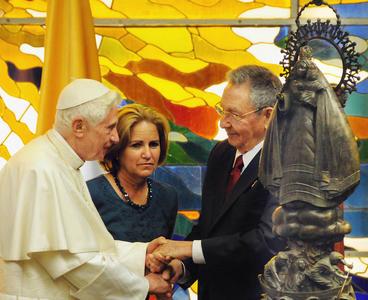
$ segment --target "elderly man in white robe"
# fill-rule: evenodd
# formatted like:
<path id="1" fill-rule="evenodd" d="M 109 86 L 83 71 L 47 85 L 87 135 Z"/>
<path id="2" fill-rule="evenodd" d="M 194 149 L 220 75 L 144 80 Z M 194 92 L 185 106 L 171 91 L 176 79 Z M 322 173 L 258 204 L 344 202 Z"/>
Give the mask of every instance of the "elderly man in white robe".
<path id="1" fill-rule="evenodd" d="M 77 79 L 65 87 L 59 96 L 55 124 L 53 129 L 33 140 L 12 157 L 0 172 L 0 258 L 0 299 L 55 299 L 96 299 L 143 300 L 150 292 L 170 297 L 170 284 L 163 280 L 160 274 L 149 273 L 145 276 L 145 259 L 164 239 L 157 239 L 148 244 L 142 243 L 130 243 L 114 240 L 107 230 L 92 202 L 86 185 L 81 175 L 80 168 L 86 160 L 102 160 L 107 149 L 119 139 L 116 131 L 118 94 L 97 81 L 89 79 Z"/>

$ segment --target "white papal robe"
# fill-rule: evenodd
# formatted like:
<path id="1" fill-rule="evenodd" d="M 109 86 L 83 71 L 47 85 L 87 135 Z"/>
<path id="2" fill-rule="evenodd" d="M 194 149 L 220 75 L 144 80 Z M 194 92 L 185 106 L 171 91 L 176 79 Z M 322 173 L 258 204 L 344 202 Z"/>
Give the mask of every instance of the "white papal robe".
<path id="1" fill-rule="evenodd" d="M 148 292 L 148 281 L 144 278 L 145 258 L 147 244 L 115 241 L 106 229 L 91 199 L 79 169 L 84 163 L 59 133 L 52 128 L 48 133 L 33 140 L 12 157 L 0 172 L 0 258 L 0 299 L 86 299 L 90 300 L 95 299 L 144 300 Z"/>

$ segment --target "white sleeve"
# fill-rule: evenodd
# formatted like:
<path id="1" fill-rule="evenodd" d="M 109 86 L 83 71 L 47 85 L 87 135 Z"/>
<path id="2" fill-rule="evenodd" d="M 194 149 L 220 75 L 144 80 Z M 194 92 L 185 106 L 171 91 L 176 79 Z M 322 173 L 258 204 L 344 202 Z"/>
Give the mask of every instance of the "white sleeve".
<path id="1" fill-rule="evenodd" d="M 144 276 L 145 272 L 145 262 L 146 254 L 148 243 L 134 242 L 135 243 L 121 241 L 119 240 L 115 240 L 115 247 L 118 259 L 127 268 L 131 271 L 139 275 Z"/>
<path id="2" fill-rule="evenodd" d="M 71 295 L 79 299 L 98 300 L 102 299 L 111 300 L 144 300 L 148 294 L 149 284 L 143 275 L 138 275 L 130 270 L 120 261 L 119 257 L 112 254 L 108 254 L 95 252 L 75 254 L 64 252 L 57 251 L 34 254 L 34 258 L 41 264 L 54 279 L 62 276 L 71 284 Z"/>
<path id="3" fill-rule="evenodd" d="M 202 248 L 201 240 L 194 240 L 192 244 L 192 259 L 195 264 L 204 264 L 206 263 Z"/>

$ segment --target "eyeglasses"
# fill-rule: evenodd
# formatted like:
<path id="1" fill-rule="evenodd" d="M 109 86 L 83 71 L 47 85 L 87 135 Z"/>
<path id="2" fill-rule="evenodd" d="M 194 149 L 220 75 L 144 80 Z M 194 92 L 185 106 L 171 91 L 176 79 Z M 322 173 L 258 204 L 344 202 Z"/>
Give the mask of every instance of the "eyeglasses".
<path id="1" fill-rule="evenodd" d="M 260 111 L 266 107 L 262 107 L 252 111 L 242 114 L 238 114 L 224 110 L 219 101 L 216 105 L 215 103 L 215 108 L 216 112 L 220 115 L 221 118 L 225 118 L 225 117 L 229 116 L 235 120 L 237 121 L 241 121 L 243 119 L 247 116 Z"/>

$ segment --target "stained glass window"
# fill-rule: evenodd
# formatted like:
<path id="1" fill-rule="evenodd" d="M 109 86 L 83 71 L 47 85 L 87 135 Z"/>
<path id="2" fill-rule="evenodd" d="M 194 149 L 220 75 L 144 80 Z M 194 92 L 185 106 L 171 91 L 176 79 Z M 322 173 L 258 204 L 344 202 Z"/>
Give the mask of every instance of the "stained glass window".
<path id="1" fill-rule="evenodd" d="M 219 119 L 213 107 L 219 101 L 226 82 L 226 73 L 231 69 L 244 64 L 259 64 L 267 67 L 277 74 L 283 72 L 280 63 L 282 56 L 280 51 L 285 45 L 285 39 L 290 30 L 295 30 L 296 7 L 292 7 L 291 0 L 181 0 L 90 0 L 92 13 L 95 18 L 96 43 L 98 48 L 99 60 L 103 82 L 116 90 L 126 99 L 152 106 L 164 114 L 170 121 L 171 126 L 169 155 L 167 160 L 168 166 L 159 176 L 164 176 L 169 172 L 184 174 L 183 179 L 195 176 L 197 181 L 201 182 L 208 153 L 217 140 L 226 138 L 226 134 L 218 128 Z M 47 0 L 9 0 L 0 3 L 0 169 L 11 156 L 34 137 L 39 107 L 39 90 L 43 63 L 44 19 L 46 15 Z M 326 1 L 336 10 L 360 53 L 361 72 L 357 90 L 350 95 L 345 110 L 354 133 L 359 139 L 363 181 L 367 180 L 368 166 L 368 19 L 368 1 L 346 0 Z M 334 51 L 320 51 L 314 58 L 331 83 L 338 81 L 341 65 Z M 334 17 L 334 13 L 326 7 L 311 7 L 303 12 L 301 22 L 307 18 Z M 194 205 L 186 210 L 188 218 L 199 217 L 195 212 L 198 208 Z M 359 192 L 366 199 L 368 194 L 367 187 L 361 186 Z M 299 7 L 304 5 L 309 1 L 299 0 Z M 22 24 L 18 18 L 28 18 Z M 200 188 L 195 193 L 199 198 Z M 186 187 L 191 185 L 183 180 Z"/>

